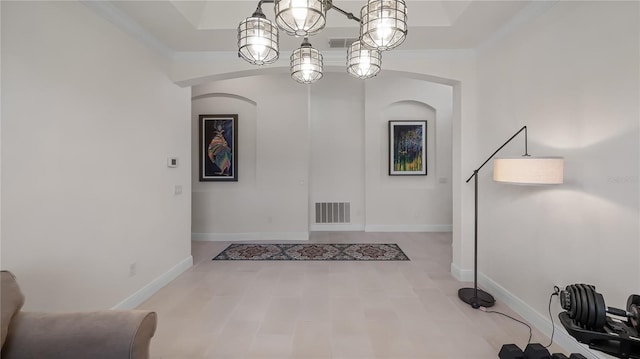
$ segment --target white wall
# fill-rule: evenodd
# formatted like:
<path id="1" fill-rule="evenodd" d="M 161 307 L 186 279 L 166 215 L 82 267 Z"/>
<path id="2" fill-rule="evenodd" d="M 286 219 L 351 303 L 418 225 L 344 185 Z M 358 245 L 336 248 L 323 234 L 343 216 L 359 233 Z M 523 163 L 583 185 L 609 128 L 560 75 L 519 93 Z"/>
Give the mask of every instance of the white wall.
<path id="1" fill-rule="evenodd" d="M 308 168 L 309 144 L 308 101 L 307 87 L 299 85 L 286 75 L 267 75 L 213 82 L 193 87 L 192 116 L 192 140 L 193 215 L 192 226 L 193 238 L 197 240 L 304 240 L 308 238 Z M 238 125 L 238 182 L 198 182 L 198 115 L 203 114 L 231 114 L 239 114 Z"/>
<path id="2" fill-rule="evenodd" d="M 327 72 L 322 80 L 311 86 L 300 86 L 285 74 L 258 76 L 216 81 L 194 87 L 193 96 L 193 238 L 202 240 L 289 239 L 306 239 L 308 230 L 426 231 L 433 230 L 446 231 L 452 228 L 452 192 L 450 183 L 452 162 L 452 87 L 390 74 L 364 83 L 343 73 Z M 198 114 L 239 113 L 240 170 L 238 183 L 197 182 L 197 128 Z M 390 178 L 388 174 L 388 123 L 390 119 L 411 119 L 428 120 L 428 176 Z M 351 222 L 347 224 L 315 224 L 315 202 L 351 202 Z M 295 159 L 291 158 L 290 145 L 296 146 Z M 262 179 L 270 177 L 278 180 L 266 184 Z M 290 181 L 292 174 L 298 183 Z M 299 217 L 308 213 L 309 219 Z"/>
<path id="3" fill-rule="evenodd" d="M 639 4 L 635 2 L 558 2 L 539 17 L 483 50 L 478 54 L 478 117 L 484 125 L 478 127 L 478 153 L 487 156 L 524 124 L 529 127 L 529 154 L 565 156 L 565 184 L 553 187 L 520 187 L 492 183 L 490 167 L 481 174 L 480 271 L 537 313 L 540 318 L 547 318 L 547 303 L 552 287 L 584 282 L 594 284 L 609 306 L 625 307 L 627 296 L 640 290 L 639 249 L 639 107 Z M 518 155 L 525 139 L 520 138 L 506 148 L 503 154 Z M 554 311 L 559 309 L 555 300 Z"/>
<path id="4" fill-rule="evenodd" d="M 365 230 L 365 196 L 364 125 L 365 121 L 364 110 L 364 81 L 352 77 L 345 73 L 335 73 L 329 72 L 324 75 L 322 79 L 310 87 L 311 91 L 310 108 L 311 124 L 310 182 L 309 207 L 311 230 Z M 350 224 L 315 224 L 315 202 L 350 202 Z"/>
<path id="5" fill-rule="evenodd" d="M 452 165 L 452 110 L 453 104 L 452 87 L 445 85 L 402 77 L 382 74 L 366 83 L 365 110 L 365 130 L 366 142 L 365 146 L 366 168 L 365 174 L 367 230 L 372 231 L 451 231 L 452 221 L 452 189 L 451 185 Z M 389 176 L 389 131 L 388 124 L 390 120 L 427 120 L 427 176 Z"/>
<path id="6" fill-rule="evenodd" d="M 99 309 L 113 307 L 144 290 L 163 277 L 190 264 L 190 196 L 174 196 L 174 185 L 182 185 L 184 193 L 190 193 L 189 91 L 178 87 L 166 77 L 166 62 L 78 2 L 8 2 L 2 1 L 2 267 L 15 273 L 26 296 L 26 309 L 54 311 Z M 180 167 L 171 169 L 166 166 L 168 156 L 176 156 L 182 161 Z M 130 277 L 130 266 L 135 263 L 136 275 Z"/>
<path id="7" fill-rule="evenodd" d="M 475 169 L 476 113 L 476 86 L 475 53 L 471 50 L 441 50 L 407 51 L 400 49 L 385 53 L 382 72 L 396 72 L 415 79 L 453 86 L 452 135 L 452 175 L 451 180 L 453 204 L 453 252 L 452 273 L 460 279 L 464 270 L 473 267 L 473 188 L 464 183 L 463 176 Z M 288 73 L 288 64 L 281 60 L 277 63 L 266 67 L 256 67 L 238 59 L 236 53 L 211 53 L 206 56 L 195 56 L 185 53 L 174 57 L 170 73 L 172 80 L 183 86 L 191 86 L 220 80 L 264 74 L 279 74 Z M 344 52 L 340 51 L 323 52 L 325 70 L 344 72 Z"/>

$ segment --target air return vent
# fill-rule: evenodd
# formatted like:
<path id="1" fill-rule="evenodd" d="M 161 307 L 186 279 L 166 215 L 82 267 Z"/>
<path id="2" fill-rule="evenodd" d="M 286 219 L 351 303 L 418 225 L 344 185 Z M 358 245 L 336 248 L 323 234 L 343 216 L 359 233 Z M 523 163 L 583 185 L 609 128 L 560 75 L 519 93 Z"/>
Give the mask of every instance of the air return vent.
<path id="1" fill-rule="evenodd" d="M 332 38 L 334 39 L 329 39 L 329 47 L 332 48 L 347 48 L 354 42 L 358 40 L 357 38 Z"/>
<path id="2" fill-rule="evenodd" d="M 350 202 L 316 202 L 315 205 L 315 223 L 322 224 L 345 223 L 350 223 Z"/>

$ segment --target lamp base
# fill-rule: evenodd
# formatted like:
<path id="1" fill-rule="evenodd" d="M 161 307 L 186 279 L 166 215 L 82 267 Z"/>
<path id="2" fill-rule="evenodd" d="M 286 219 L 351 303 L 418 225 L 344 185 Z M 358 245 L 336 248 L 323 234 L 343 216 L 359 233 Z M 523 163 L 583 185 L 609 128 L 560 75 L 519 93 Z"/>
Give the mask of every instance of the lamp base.
<path id="1" fill-rule="evenodd" d="M 480 307 L 490 307 L 494 305 L 495 301 L 494 297 L 490 294 L 480 289 L 477 289 L 477 298 L 475 292 L 475 288 L 461 288 L 458 292 L 458 297 L 464 302 L 470 305 L 476 309 Z"/>

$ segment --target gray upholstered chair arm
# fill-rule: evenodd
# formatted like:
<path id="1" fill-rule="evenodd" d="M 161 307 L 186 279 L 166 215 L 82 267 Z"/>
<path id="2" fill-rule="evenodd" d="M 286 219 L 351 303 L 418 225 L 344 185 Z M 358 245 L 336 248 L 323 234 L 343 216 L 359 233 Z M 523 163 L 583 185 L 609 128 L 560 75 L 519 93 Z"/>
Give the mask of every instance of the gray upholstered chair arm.
<path id="1" fill-rule="evenodd" d="M 157 323 L 157 317 L 155 312 L 137 311 L 106 311 L 75 313 L 49 313 L 21 312 L 13 318 L 5 344 L 2 349 L 2 358 L 7 359 L 34 358 L 76 358 L 113 359 L 148 358 L 150 341 L 155 332 Z"/>

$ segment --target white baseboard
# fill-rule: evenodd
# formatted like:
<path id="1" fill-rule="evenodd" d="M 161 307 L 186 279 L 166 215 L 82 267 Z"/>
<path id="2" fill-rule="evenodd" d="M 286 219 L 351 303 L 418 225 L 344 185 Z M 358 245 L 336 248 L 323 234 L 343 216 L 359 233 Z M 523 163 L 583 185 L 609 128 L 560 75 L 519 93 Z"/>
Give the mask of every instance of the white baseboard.
<path id="1" fill-rule="evenodd" d="M 469 282 L 473 281 L 473 271 L 471 270 L 464 270 L 460 268 L 454 263 L 452 261 L 451 266 L 451 273 L 456 280 L 463 282 Z"/>
<path id="2" fill-rule="evenodd" d="M 127 310 L 134 309 L 152 296 L 159 290 L 188 269 L 193 266 L 193 256 L 188 256 L 165 273 L 155 279 L 136 292 L 110 309 L 117 310 Z"/>
<path id="3" fill-rule="evenodd" d="M 275 232 L 274 233 L 262 232 L 254 232 L 252 233 L 192 233 L 192 240 L 195 241 L 267 241 L 309 241 L 309 232 L 283 232 L 279 233 Z"/>
<path id="4" fill-rule="evenodd" d="M 313 224 L 309 227 L 311 231 L 364 231 L 366 227 L 362 224 Z"/>
<path id="5" fill-rule="evenodd" d="M 291 241 L 309 241 L 309 232 L 276 232 L 272 233 L 266 232 L 249 232 L 247 233 L 192 233 L 191 238 L 194 241 Z M 373 225 L 351 224 L 312 224 L 309 231 L 354 231 L 377 232 L 452 232 L 452 225 Z"/>
<path id="6" fill-rule="evenodd" d="M 365 225 L 365 232 L 452 232 L 452 225 Z"/>
<path id="7" fill-rule="evenodd" d="M 514 295 L 490 278 L 479 272 L 478 275 L 478 285 L 494 296 L 497 301 L 501 301 L 525 319 L 529 323 L 541 332 L 548 336 L 551 336 L 552 324 L 548 317 L 539 313 L 522 300 Z M 590 359 L 599 359 L 610 358 L 603 353 L 590 350 L 586 345 L 580 343 L 568 333 L 557 319 L 554 319 L 555 327 L 554 342 L 569 353 L 579 353 Z M 473 281 L 473 271 L 455 269 L 460 272 L 462 277 L 466 277 L 468 271 L 471 276 L 470 281 Z M 452 275 L 454 275 L 454 266 L 452 263 Z"/>

